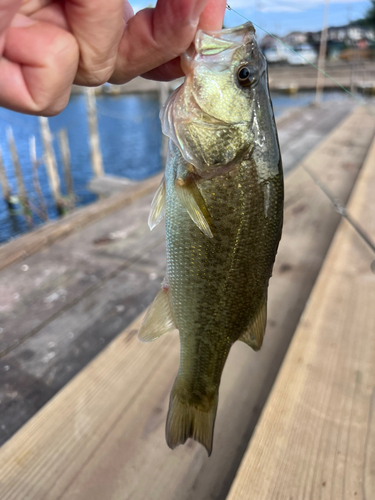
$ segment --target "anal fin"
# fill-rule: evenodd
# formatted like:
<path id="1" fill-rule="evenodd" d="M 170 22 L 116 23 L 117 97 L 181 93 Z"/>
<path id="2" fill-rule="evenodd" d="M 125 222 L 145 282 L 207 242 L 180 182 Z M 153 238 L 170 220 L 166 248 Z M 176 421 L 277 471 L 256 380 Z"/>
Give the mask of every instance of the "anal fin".
<path id="1" fill-rule="evenodd" d="M 213 238 L 212 225 L 211 217 L 207 208 L 205 201 L 193 179 L 181 180 L 183 179 L 177 179 L 175 186 L 177 196 L 181 204 L 186 210 L 192 220 L 203 233 L 209 238 Z"/>
<path id="2" fill-rule="evenodd" d="M 164 176 L 160 185 L 155 194 L 151 204 L 151 208 L 148 220 L 148 224 L 151 231 L 160 221 L 161 221 L 165 214 L 166 192 Z"/>
<path id="3" fill-rule="evenodd" d="M 164 284 L 156 296 L 153 302 L 150 306 L 146 314 L 138 334 L 138 339 L 142 342 L 150 342 L 157 339 L 172 330 L 176 329 L 175 323 L 169 300 L 169 288 Z"/>
<path id="4" fill-rule="evenodd" d="M 262 345 L 266 326 L 267 316 L 267 300 L 265 299 L 257 314 L 246 329 L 241 335 L 238 340 L 242 341 L 251 347 L 256 351 L 260 349 Z"/>

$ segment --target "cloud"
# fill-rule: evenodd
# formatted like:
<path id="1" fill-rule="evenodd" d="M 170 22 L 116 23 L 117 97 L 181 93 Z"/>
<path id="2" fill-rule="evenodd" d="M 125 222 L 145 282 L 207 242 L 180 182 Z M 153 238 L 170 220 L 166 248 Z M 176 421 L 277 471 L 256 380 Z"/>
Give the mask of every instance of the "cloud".
<path id="1" fill-rule="evenodd" d="M 228 2 L 231 7 L 235 9 L 244 9 L 248 10 L 250 9 L 265 12 L 302 12 L 307 10 L 324 4 L 324 0 L 304 0 L 302 3 L 301 0 L 280 0 L 276 2 L 269 0 L 254 0 L 250 6 L 249 4 L 249 0 L 229 0 Z M 345 3 L 350 4 L 363 2 L 363 0 L 331 0 L 331 3 Z"/>

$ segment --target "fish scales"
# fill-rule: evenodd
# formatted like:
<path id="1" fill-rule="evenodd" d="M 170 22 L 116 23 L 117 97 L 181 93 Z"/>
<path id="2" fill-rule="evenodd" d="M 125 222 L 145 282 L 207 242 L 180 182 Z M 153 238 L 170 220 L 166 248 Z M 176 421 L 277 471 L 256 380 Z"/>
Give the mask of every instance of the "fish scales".
<path id="1" fill-rule="evenodd" d="M 170 138 L 165 178 L 155 197 L 150 218 L 150 228 L 159 222 L 165 212 L 167 251 L 167 276 L 159 293 L 147 314 L 139 334 L 141 340 L 150 341 L 175 328 L 180 332 L 180 367 L 171 394 L 166 431 L 167 444 L 173 448 L 190 437 L 202 443 L 210 455 L 221 375 L 231 347 L 239 338 L 258 351 L 261 346 L 266 322 L 267 289 L 281 234 L 283 203 L 283 180 L 280 154 L 264 60 L 257 48 L 252 25 L 248 24 L 213 34 L 197 33 L 194 56 L 188 55 L 186 83 L 172 95 L 162 113 L 163 129 Z M 244 67 L 251 73 L 252 83 L 242 88 L 243 81 L 237 82 Z"/>
<path id="2" fill-rule="evenodd" d="M 275 253 L 275 246 L 279 239 L 280 227 L 278 208 L 283 195 L 279 177 L 274 179 L 276 199 L 272 200 L 269 215 L 265 215 L 265 192 L 257 178 L 256 166 L 249 162 L 244 162 L 228 173 L 200 183 L 199 187 L 214 222 L 214 238 L 207 238 L 192 221 L 180 203 L 174 189 L 176 170 L 173 164 L 180 165 L 183 160 L 175 146 L 172 165 L 166 177 L 167 199 L 166 218 L 168 282 L 170 287 L 173 312 L 179 329 L 181 342 L 181 361 L 180 374 L 184 377 L 187 393 L 201 383 L 201 392 L 204 384 L 216 392 L 224 364 L 231 345 L 235 342 L 264 302 Z"/>

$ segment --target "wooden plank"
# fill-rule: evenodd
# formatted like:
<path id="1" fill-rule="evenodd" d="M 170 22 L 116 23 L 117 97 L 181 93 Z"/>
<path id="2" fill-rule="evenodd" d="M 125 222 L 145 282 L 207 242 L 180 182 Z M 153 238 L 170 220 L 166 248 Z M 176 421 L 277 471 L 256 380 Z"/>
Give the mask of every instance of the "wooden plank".
<path id="1" fill-rule="evenodd" d="M 70 294 L 57 296 L 54 302 L 59 302 L 60 310 L 45 320 L 40 322 L 39 327 L 32 329 L 27 337 L 21 338 L 16 346 L 0 359 L 0 398 L 1 402 L 0 419 L 0 444 L 2 444 L 24 424 L 29 418 L 82 369 L 91 360 L 138 316 L 153 299 L 156 294 L 165 275 L 165 247 L 162 231 L 157 240 L 144 241 L 143 254 L 132 260 L 119 262 L 113 272 L 91 284 L 91 287 L 74 300 Z M 35 323 L 34 307 L 29 308 L 31 321 Z M 48 304 L 42 304 L 43 313 Z M 19 329 L 23 326 L 17 321 Z"/>
<path id="2" fill-rule="evenodd" d="M 107 199 L 102 200 L 94 204 L 78 209 L 73 213 L 68 215 L 58 222 L 52 222 L 41 227 L 4 245 L 0 246 L 0 270 L 4 269 L 9 266 L 24 259 L 28 256 L 75 232 L 80 230 L 87 225 L 103 218 L 107 215 L 131 203 L 135 200 L 151 192 L 155 191 L 160 183 L 162 175 L 160 174 L 132 186 L 128 191 L 124 191 Z"/>
<path id="3" fill-rule="evenodd" d="M 375 306 L 375 273 L 370 270 L 375 256 L 346 221 L 342 221 L 276 382 L 227 500 L 264 499 L 302 499 L 375 498 Z M 347 210 L 375 241 L 375 145 L 374 141 Z"/>
<path id="4" fill-rule="evenodd" d="M 97 194 L 107 197 L 125 189 L 129 189 L 129 187 L 137 184 L 136 182 L 126 178 L 112 175 L 104 175 L 99 177 L 95 177 L 91 179 L 88 185 L 88 189 Z"/>
<path id="5" fill-rule="evenodd" d="M 62 314 L 68 315 L 69 308 L 107 282 L 113 280 L 115 276 L 136 261 L 142 259 L 145 253 L 162 241 L 164 232 L 162 225 L 151 233 L 147 225 L 147 219 L 153 194 L 150 194 L 120 211 L 65 239 L 46 250 L 37 253 L 25 260 L 24 264 L 6 268 L 0 275 L 0 294 L 1 299 L 0 322 L 2 330 L 0 336 L 0 358 L 17 347 L 22 346 L 26 339 L 36 334 L 54 319 Z M 101 299 L 105 302 L 105 294 Z"/>
<path id="6" fill-rule="evenodd" d="M 284 173 L 288 173 L 300 163 L 306 155 L 306 152 L 310 151 L 329 135 L 329 134 L 356 106 L 354 102 L 344 102 L 339 106 L 331 102 L 324 102 L 319 107 L 315 106 L 307 106 L 291 112 L 277 119 L 278 132 L 283 162 Z"/>
<path id="7" fill-rule="evenodd" d="M 225 498 L 258 417 L 310 292 L 338 222 L 338 217 L 326 199 L 300 167 L 288 177 L 286 185 L 286 201 L 284 233 L 270 289 L 268 326 L 265 343 L 260 353 L 255 353 L 238 342 L 231 351 L 222 381 L 213 455 L 208 459 L 204 450 L 194 442 L 170 452 L 165 443 L 164 428 L 169 394 L 177 369 L 179 354 L 178 337 L 172 333 L 150 345 L 138 344 L 135 334 L 141 320 L 137 320 L 119 336 L 11 439 L 0 450 L 0 496 L 3 500 L 38 499 L 133 499 L 190 499 Z M 359 108 L 320 146 L 305 161 L 344 202 L 348 197 L 353 179 L 375 130 L 375 118 Z"/>

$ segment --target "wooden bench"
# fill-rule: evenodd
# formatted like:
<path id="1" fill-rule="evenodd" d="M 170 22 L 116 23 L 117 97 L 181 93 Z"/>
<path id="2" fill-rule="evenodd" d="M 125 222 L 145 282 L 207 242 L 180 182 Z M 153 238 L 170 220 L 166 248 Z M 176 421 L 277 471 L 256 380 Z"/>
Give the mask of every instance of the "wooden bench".
<path id="1" fill-rule="evenodd" d="M 233 348 L 223 375 L 213 453 L 210 459 L 199 445 L 191 441 L 171 452 L 165 444 L 164 430 L 169 394 L 178 367 L 179 347 L 177 334 L 170 334 L 149 345 L 140 344 L 135 336 L 142 318 L 137 319 L 24 426 L 0 451 L 0 500 L 83 499 L 97 500 L 190 499 L 225 498 L 300 317 L 339 221 L 329 202 L 300 166 L 290 174 L 286 183 L 285 224 L 283 237 L 270 287 L 269 320 L 265 343 L 260 353 L 255 353 L 239 342 Z M 344 203 L 349 196 L 352 184 L 375 129 L 375 118 L 360 107 L 350 116 L 320 145 L 304 161 Z"/>

